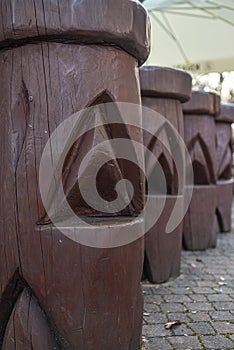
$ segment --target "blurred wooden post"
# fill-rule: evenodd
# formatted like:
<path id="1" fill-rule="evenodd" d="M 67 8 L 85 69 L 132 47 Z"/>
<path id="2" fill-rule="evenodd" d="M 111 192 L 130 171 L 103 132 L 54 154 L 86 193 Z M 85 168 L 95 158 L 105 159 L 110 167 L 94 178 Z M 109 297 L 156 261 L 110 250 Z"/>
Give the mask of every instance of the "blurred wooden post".
<path id="1" fill-rule="evenodd" d="M 1 168 L 0 172 L 1 192 L 0 212 L 1 216 L 0 233 L 1 240 L 0 253 L 0 341 L 3 350 L 18 349 L 70 349 L 101 350 L 105 349 L 124 350 L 135 350 L 140 347 L 142 318 L 142 299 L 140 283 L 143 263 L 143 238 L 118 248 L 101 249 L 84 246 L 69 239 L 49 222 L 41 198 L 38 186 L 39 167 L 43 150 L 50 136 L 60 123 L 83 108 L 97 104 L 118 101 L 140 104 L 138 68 L 147 58 L 149 51 L 149 26 L 146 11 L 138 2 L 127 0 L 45 1 L 28 1 L 24 3 L 11 0 L 1 0 L 0 55 L 0 68 L 2 83 L 0 87 L 1 113 Z M 84 154 L 97 140 L 97 134 L 104 135 L 101 140 L 120 136 L 111 127 L 87 135 L 79 141 L 79 147 L 72 147 L 64 166 L 64 191 L 75 214 L 90 216 L 91 223 L 95 224 L 95 216 L 103 216 L 101 212 L 96 212 L 86 206 L 76 188 L 77 174 L 75 166 L 80 163 Z M 114 213 L 115 217 L 126 217 L 123 223 L 118 223 L 121 235 L 128 234 L 130 226 L 134 227 L 131 217 L 139 213 L 143 205 L 144 189 L 139 171 L 131 172 L 125 162 L 108 165 L 100 182 L 100 190 L 112 200 L 114 189 L 111 185 L 126 175 L 137 187 L 137 197 L 123 213 Z M 110 220 L 101 223 L 96 232 L 104 226 L 109 232 L 115 224 Z M 142 142 L 141 131 L 136 136 L 133 130 L 128 130 L 128 137 Z M 141 225 L 135 221 L 136 232 L 141 230 Z"/>
<path id="2" fill-rule="evenodd" d="M 233 195 L 233 182 L 231 170 L 232 170 L 233 149 L 232 144 L 232 130 L 231 125 L 234 121 L 234 104 L 222 104 L 220 114 L 216 116 L 216 140 L 217 162 L 217 205 L 216 214 L 220 232 L 227 232 L 231 230 L 231 211 Z"/>
<path id="3" fill-rule="evenodd" d="M 166 149 L 165 144 L 169 144 L 173 148 L 167 121 L 170 122 L 183 139 L 184 131 L 182 103 L 189 100 L 191 92 L 191 76 L 184 71 L 175 69 L 151 66 L 153 67 L 144 67 L 140 69 L 140 77 L 142 100 L 143 106 L 150 108 L 155 112 L 155 119 L 159 113 L 166 120 L 163 126 L 159 131 L 164 140 L 164 145 L 158 140 L 157 136 L 149 133 L 145 133 L 144 138 L 144 145 L 154 153 L 160 164 L 164 173 L 167 188 L 165 193 L 160 193 L 160 180 L 155 171 L 156 163 L 152 166 L 146 162 L 146 167 L 149 178 L 152 178 L 153 187 L 150 196 L 154 203 L 156 214 L 158 202 L 160 196 L 165 196 L 165 206 L 161 215 L 156 223 L 145 236 L 145 253 L 144 274 L 151 282 L 158 283 L 164 282 L 171 277 L 177 277 L 180 272 L 180 261 L 182 242 L 182 223 L 175 228 L 173 232 L 169 234 L 165 232 L 168 221 L 174 207 L 176 200 L 182 193 L 178 193 L 178 179 L 176 170 L 169 152 Z M 147 125 L 153 131 L 153 125 L 149 125 L 152 121 L 147 119 L 147 111 L 143 111 L 143 124 L 144 130 Z M 181 206 L 183 206 L 183 198 L 181 197 Z"/>
<path id="4" fill-rule="evenodd" d="M 193 194 L 190 206 L 184 220 L 183 239 L 185 248 L 189 250 L 202 250 L 216 246 L 217 227 L 216 226 L 216 190 L 217 168 L 215 136 L 215 116 L 219 114 L 220 110 L 220 96 L 202 91 L 193 91 L 191 100 L 183 105 L 184 113 L 185 141 L 190 154 L 193 166 L 194 176 L 194 183 Z"/>

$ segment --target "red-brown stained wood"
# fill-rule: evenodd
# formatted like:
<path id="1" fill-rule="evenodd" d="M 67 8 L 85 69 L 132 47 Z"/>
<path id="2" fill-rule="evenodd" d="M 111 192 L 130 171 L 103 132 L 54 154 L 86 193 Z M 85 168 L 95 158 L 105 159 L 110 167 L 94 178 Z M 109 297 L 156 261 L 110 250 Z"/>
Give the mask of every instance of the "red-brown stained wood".
<path id="1" fill-rule="evenodd" d="M 56 228 L 43 226 L 46 213 L 41 200 L 38 185 L 38 175 L 41 156 L 46 143 L 57 126 L 71 115 L 83 108 L 96 103 L 119 101 L 140 104 L 140 93 L 137 66 L 148 56 L 148 20 L 145 10 L 137 2 L 122 0 L 117 3 L 104 0 L 92 1 L 42 1 L 25 2 L 1 1 L 0 61 L 1 83 L 0 89 L 1 109 L 1 164 L 0 179 L 1 183 L 0 274 L 1 301 L 0 334 L 4 349 L 10 349 L 13 336 L 15 344 L 23 339 L 31 342 L 31 349 L 37 349 L 37 332 L 48 344 L 52 344 L 55 338 L 59 348 L 94 350 L 112 349 L 119 350 L 135 350 L 140 346 L 142 318 L 142 296 L 140 284 L 143 261 L 143 238 L 119 248 L 100 249 L 83 246 L 67 238 Z M 126 162 L 115 164 L 116 172 L 109 171 L 110 185 L 126 175 L 135 184 L 137 196 L 125 213 L 116 213 L 116 217 L 138 214 L 143 206 L 144 188 L 140 172 L 134 168 L 130 174 Z M 19 295 L 25 287 L 32 296 L 33 306 L 30 312 L 30 331 L 25 328 L 25 320 L 21 321 L 19 308 L 28 309 L 28 300 L 26 294 Z M 71 171 L 65 182 L 66 195 L 77 193 L 73 188 L 76 181 L 72 177 L 72 162 L 65 163 Z M 130 129 L 127 136 L 142 142 L 142 135 Z M 131 221 L 126 218 L 120 231 L 126 235 Z M 73 204 L 77 214 L 85 213 L 77 200 Z M 75 146 L 71 152 L 75 159 L 83 156 L 83 150 L 77 155 Z M 89 134 L 83 142 L 89 146 L 94 136 Z M 93 211 L 85 207 L 88 213 L 92 221 Z M 116 138 L 121 131 L 111 129 Z M 45 312 L 48 318 L 40 321 Z M 102 140 L 111 136 L 107 133 Z"/>
<path id="2" fill-rule="evenodd" d="M 36 299 L 28 289 L 24 289 L 17 302 L 13 310 L 10 318 L 8 322 L 5 334 L 4 341 L 2 348 L 4 350 L 36 349 L 40 350 L 51 349 L 58 349 L 58 344 L 56 340 L 56 334 L 52 332 L 46 316 L 41 307 Z"/>
<path id="3" fill-rule="evenodd" d="M 183 223 L 181 222 L 170 234 L 166 233 L 166 228 L 169 218 L 177 200 L 176 196 L 167 195 L 164 208 L 157 222 L 145 235 L 145 252 L 144 273 L 144 277 L 147 277 L 151 282 L 158 283 L 166 282 L 170 278 L 175 278 L 179 276 L 180 272 L 180 262 L 182 243 L 182 231 Z M 159 196 L 155 195 L 152 202 L 155 207 L 155 212 L 157 211 L 158 197 Z M 181 206 L 183 206 L 183 198 L 181 195 Z"/>
<path id="4" fill-rule="evenodd" d="M 144 145 L 154 153 L 162 167 L 167 183 L 167 190 L 165 205 L 162 214 L 157 222 L 145 236 L 145 253 L 144 276 L 148 278 L 151 282 L 158 283 L 165 282 L 171 277 L 177 277 L 180 272 L 180 259 L 182 243 L 182 223 L 169 234 L 166 233 L 166 227 L 173 208 L 178 195 L 182 195 L 178 191 L 178 180 L 176 171 L 171 157 L 165 147 L 156 137 L 149 133 L 144 133 Z M 142 100 L 143 105 L 161 114 L 166 120 L 170 122 L 182 137 L 184 136 L 184 131 L 182 103 L 189 100 L 191 92 L 191 76 L 187 73 L 180 70 L 168 68 L 151 66 L 140 69 L 140 77 Z M 156 192 L 150 194 L 155 204 L 155 213 L 160 195 L 157 193 L 160 179 L 155 177 L 153 189 Z M 163 135 L 165 142 L 170 144 L 170 139 L 166 124 L 159 130 Z M 146 162 L 146 166 L 148 177 L 154 176 L 154 166 Z M 146 117 L 143 112 L 143 127 L 149 130 L 153 129 Z M 183 197 L 180 204 L 183 208 Z"/>
<path id="5" fill-rule="evenodd" d="M 231 215 L 233 196 L 233 180 L 231 179 L 229 180 L 219 180 L 217 183 L 217 206 L 216 211 L 218 226 L 218 230 L 221 232 L 229 232 L 231 229 Z"/>
<path id="6" fill-rule="evenodd" d="M 39 42 L 44 41 L 63 42 L 75 44 L 79 43 L 88 44 L 101 44 L 114 46 L 118 46 L 125 51 L 136 58 L 140 64 L 144 63 L 149 54 L 150 48 L 150 28 L 148 14 L 138 1 L 132 0 L 118 0 L 118 6 L 116 6 L 116 0 L 87 0 L 83 1 L 71 0 L 64 1 L 62 0 L 55 1 L 49 0 L 23 0 L 19 2 L 11 0 L 2 0 L 0 6 L 1 12 L 0 47 L 18 46 L 27 43 Z"/>
<path id="7" fill-rule="evenodd" d="M 184 114 L 185 142 L 191 158 L 194 174 L 194 188 L 192 198 L 189 209 L 184 219 L 183 240 L 185 248 L 191 250 L 203 250 L 216 245 L 217 226 L 215 213 L 216 209 L 216 191 L 217 169 L 215 135 L 215 117 L 220 111 L 220 97 L 215 94 L 202 91 L 193 91 L 191 100 L 183 105 Z"/>
<path id="8" fill-rule="evenodd" d="M 232 146 L 232 130 L 231 125 L 234 121 L 234 104 L 222 104 L 220 114 L 216 116 L 216 140 L 217 162 L 217 207 L 216 212 L 217 218 L 219 225 L 219 230 L 222 232 L 226 232 L 231 230 L 231 211 L 233 192 L 233 183 L 231 171 L 232 167 L 232 155 L 233 151 Z"/>
<path id="9" fill-rule="evenodd" d="M 187 213 L 184 219 L 183 234 L 183 241 L 184 247 L 188 250 L 203 250 L 209 248 L 215 248 L 216 244 L 216 237 L 217 233 L 216 228 L 216 219 L 215 215 L 216 209 L 216 186 L 212 185 L 195 185 L 193 189 L 193 193 L 189 208 Z"/>

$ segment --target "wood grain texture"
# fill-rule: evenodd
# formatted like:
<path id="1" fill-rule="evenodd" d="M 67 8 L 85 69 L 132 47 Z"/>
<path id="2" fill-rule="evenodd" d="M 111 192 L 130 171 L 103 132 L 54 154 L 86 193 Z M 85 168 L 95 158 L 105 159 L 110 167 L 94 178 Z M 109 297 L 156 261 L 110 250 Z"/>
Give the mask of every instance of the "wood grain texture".
<path id="1" fill-rule="evenodd" d="M 185 115 L 184 119 L 185 137 L 185 142 L 190 155 L 193 166 L 194 176 L 194 185 L 200 185 L 215 184 L 217 177 L 216 173 L 217 173 L 216 147 L 215 142 L 215 126 L 214 117 L 207 115 Z"/>
<path id="2" fill-rule="evenodd" d="M 180 272 L 180 263 L 182 243 L 182 229 L 183 225 L 182 221 L 171 233 L 166 233 L 166 228 L 169 218 L 174 207 L 175 203 L 178 198 L 175 196 L 168 196 L 165 200 L 165 205 L 163 211 L 155 225 L 145 234 L 145 251 L 144 272 L 144 276 L 154 283 L 161 283 L 165 282 L 170 278 L 175 278 L 179 276 Z M 159 198 L 153 195 L 154 199 L 152 203 L 156 214 L 157 208 Z M 183 198 L 181 195 L 181 209 L 183 206 Z"/>
<path id="3" fill-rule="evenodd" d="M 233 123 L 234 121 L 234 104 L 230 103 L 222 103 L 221 106 L 220 114 L 216 115 L 216 121 L 226 122 L 229 123 Z"/>
<path id="4" fill-rule="evenodd" d="M 182 70 L 167 67 L 151 66 L 145 66 L 140 69 L 141 91 L 143 96 L 151 97 L 152 96 L 173 98 L 182 102 L 185 102 L 189 100 L 191 95 L 191 81 L 192 79 L 190 74 Z"/>
<path id="5" fill-rule="evenodd" d="M 217 182 L 217 205 L 216 212 L 219 229 L 220 232 L 227 232 L 231 231 L 231 212 L 233 196 L 233 181 L 231 178 L 230 180 L 220 181 Z"/>
<path id="6" fill-rule="evenodd" d="M 221 104 L 220 97 L 220 96 L 214 93 L 206 92 L 202 90 L 195 91 L 195 89 L 192 93 L 191 98 L 188 102 L 184 103 L 183 108 L 185 115 L 190 114 L 194 115 L 199 114 L 207 114 L 211 115 L 216 116 L 220 113 L 220 107 L 221 109 L 220 102 Z"/>
<path id="7" fill-rule="evenodd" d="M 217 178 L 220 180 L 227 180 L 231 179 L 232 175 L 231 176 L 232 162 L 232 152 L 233 154 L 232 145 L 232 133 L 231 124 L 229 123 L 222 122 L 218 121 L 220 122 L 216 122 L 216 129 L 215 127 L 216 135 L 216 141 L 217 163 Z"/>
<path id="8" fill-rule="evenodd" d="M 11 316 L 7 325 L 4 341 L 2 348 L 4 350 L 10 350 L 33 349 L 37 350 L 52 349 L 59 349 L 58 344 L 56 340 L 56 336 L 51 330 L 46 316 L 36 299 L 28 289 L 24 289 L 17 302 L 14 308 Z"/>
<path id="9" fill-rule="evenodd" d="M 145 67 L 140 69 L 140 76 L 142 99 L 142 105 L 155 111 L 155 118 L 157 118 L 157 112 L 165 118 L 165 122 L 156 135 L 144 132 L 144 144 L 157 158 L 163 170 L 165 176 L 167 187 L 167 193 L 160 193 L 160 179 L 154 171 L 156 164 L 149 162 L 146 157 L 146 170 L 148 177 L 153 180 L 153 187 L 151 190 L 150 195 L 154 197 L 155 209 L 155 214 L 157 210 L 157 205 L 160 195 L 167 195 L 163 211 L 158 221 L 145 236 L 145 253 L 144 274 L 151 282 L 158 283 L 165 282 L 171 277 L 177 277 L 180 272 L 180 259 L 182 243 L 182 224 L 175 228 L 175 230 L 169 234 L 166 233 L 166 227 L 177 197 L 177 195 L 182 195 L 182 193 L 178 193 L 178 175 L 172 157 L 164 145 L 169 145 L 169 150 L 176 146 L 173 144 L 167 121 L 175 128 L 182 138 L 184 137 L 184 127 L 182 106 L 181 101 L 187 101 L 191 93 L 191 76 L 186 72 L 179 70 L 160 67 Z M 145 116 L 143 108 L 143 127 L 148 130 L 152 130 L 152 121 L 147 119 L 147 112 Z M 183 207 L 183 198 L 181 198 L 181 207 Z M 159 141 L 159 133 L 163 143 Z M 180 165 L 183 167 L 183 160 Z"/>
<path id="10" fill-rule="evenodd" d="M 231 124 L 234 120 L 234 104 L 222 104 L 220 114 L 216 116 L 216 142 L 217 162 L 218 166 L 217 171 L 217 176 L 218 180 L 217 185 L 217 207 L 216 211 L 217 219 L 219 226 L 219 230 L 222 232 L 227 232 L 231 230 L 231 211 L 233 192 L 232 168 L 233 156 L 232 135 L 232 131 Z"/>
<path id="11" fill-rule="evenodd" d="M 146 10 L 138 1 L 132 0 L 94 0 L 79 1 L 75 0 L 60 0 L 56 1 L 46 0 L 28 0 L 26 1 L 2 0 L 0 6 L 0 47 L 4 47 L 15 46 L 27 43 L 32 43 L 36 41 L 53 41 L 77 44 L 97 44 L 117 46 L 124 50 L 137 59 L 140 64 L 144 63 L 149 54 L 150 48 L 150 42 L 149 19 Z"/>
<path id="12" fill-rule="evenodd" d="M 215 132 L 215 117 L 220 111 L 220 97 L 217 95 L 200 91 L 193 91 L 191 100 L 183 105 L 184 115 L 185 142 L 190 155 L 193 167 L 194 177 L 194 191 L 189 209 L 184 220 L 183 238 L 185 248 L 191 250 L 202 250 L 216 246 L 217 224 L 215 213 L 216 209 L 217 199 L 215 191 L 217 178 L 217 162 Z"/>
<path id="13" fill-rule="evenodd" d="M 217 203 L 216 198 L 217 191 L 216 190 L 216 186 L 212 185 L 204 186 L 195 185 L 193 189 L 193 193 L 191 202 L 187 213 L 184 219 L 183 236 L 183 244 L 185 249 L 190 250 L 204 250 L 210 248 L 214 248 L 216 245 L 216 237 L 217 233 L 216 228 L 216 207 Z"/>
<path id="14" fill-rule="evenodd" d="M 136 58 L 114 47 L 91 45 L 84 46 L 59 43 L 40 42 L 0 51 L 0 69 L 4 83 L 0 85 L 1 107 L 1 126 L 2 134 L 0 142 L 2 166 L 0 172 L 2 187 L 0 213 L 1 211 L 0 281 L 1 295 L 8 295 L 2 302 L 2 307 L 6 309 L 8 304 L 19 314 L 19 308 L 22 303 L 27 304 L 27 300 L 20 299 L 19 304 L 15 304 L 17 297 L 8 292 L 10 282 L 16 270 L 22 279 L 31 289 L 59 334 L 59 345 L 62 349 L 64 341 L 72 349 L 101 350 L 105 349 L 126 350 L 139 348 L 141 338 L 142 312 L 142 298 L 140 284 L 143 262 L 143 238 L 123 247 L 110 249 L 96 249 L 83 246 L 68 239 L 57 228 L 38 226 L 38 222 L 45 214 L 38 187 L 38 174 L 41 157 L 44 147 L 50 136 L 59 124 L 75 112 L 91 104 L 107 90 L 114 101 L 140 103 L 140 94 Z M 17 315 L 17 327 L 22 327 L 13 336 L 15 344 L 22 337 L 27 340 L 32 331 L 34 340 L 39 326 L 42 337 L 46 333 L 47 341 L 51 341 L 44 322 L 39 322 L 31 331 L 26 329 Z M 2 340 L 6 349 L 10 346 L 14 321 L 9 319 L 9 309 L 1 320 Z M 138 172 L 134 172 L 140 195 L 138 202 L 142 202 L 145 190 Z M 133 133 L 130 129 L 129 136 L 142 141 L 142 135 Z M 41 311 L 35 311 L 37 320 L 41 317 Z M 9 4 L 4 2 L 5 9 Z M 124 168 L 123 173 L 128 173 Z M 5 326 L 8 321 L 7 331 Z"/>

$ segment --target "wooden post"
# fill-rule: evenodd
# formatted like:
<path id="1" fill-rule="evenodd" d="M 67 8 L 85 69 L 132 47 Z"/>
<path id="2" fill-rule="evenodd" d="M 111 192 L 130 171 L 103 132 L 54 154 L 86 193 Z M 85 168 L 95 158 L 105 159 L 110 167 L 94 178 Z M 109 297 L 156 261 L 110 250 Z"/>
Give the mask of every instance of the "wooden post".
<path id="1" fill-rule="evenodd" d="M 12 0 L 1 0 L 0 55 L 0 68 L 2 83 L 0 87 L 1 113 L 1 168 L 0 172 L 1 192 L 0 211 L 1 215 L 0 234 L 1 239 L 0 252 L 0 341 L 3 350 L 18 349 L 37 349 L 134 350 L 140 348 L 142 317 L 142 297 L 140 284 L 143 261 L 143 238 L 118 248 L 101 249 L 84 246 L 69 239 L 49 222 L 41 198 L 38 186 L 39 168 L 43 149 L 54 130 L 72 114 L 86 107 L 102 103 L 120 101 L 140 104 L 139 80 L 137 67 L 145 61 L 149 52 L 148 19 L 145 9 L 137 2 L 128 0 L 42 1 L 17 2 Z M 104 215 L 93 210 L 84 203 L 76 186 L 77 167 L 85 153 L 98 139 L 102 140 L 124 135 L 112 127 L 89 133 L 76 143 L 66 158 L 64 170 L 64 192 L 75 214 L 89 216 L 95 225 L 95 217 Z M 143 205 L 144 191 L 139 170 L 131 172 L 125 162 L 105 167 L 99 180 L 100 192 L 109 200 L 113 200 L 113 184 L 126 175 L 137 187 L 137 196 L 123 213 L 114 213 L 116 217 L 126 217 L 123 223 L 119 223 L 119 230 L 124 236 L 133 225 L 131 216 L 138 215 Z M 141 132 L 135 135 L 133 130 L 128 131 L 128 137 L 142 142 Z M 114 223 L 111 219 L 100 224 L 111 230 Z M 136 220 L 136 231 L 141 229 Z"/>
<path id="2" fill-rule="evenodd" d="M 180 261 L 182 242 L 182 223 L 169 234 L 165 232 L 168 221 L 178 195 L 182 195 L 178 190 L 178 180 L 176 171 L 171 157 L 163 144 L 153 135 L 148 133 L 144 135 L 144 145 L 154 153 L 160 163 L 166 178 L 167 188 L 167 194 L 163 194 L 166 198 L 165 206 L 161 215 L 156 223 L 145 236 L 145 253 L 144 274 L 151 282 L 158 283 L 165 282 L 171 277 L 177 277 L 180 272 Z M 181 70 L 159 67 L 144 67 L 140 69 L 140 77 L 142 100 L 143 105 L 161 114 L 165 119 L 171 123 L 183 139 L 184 133 L 182 103 L 189 100 L 191 92 L 191 76 L 187 73 Z M 154 187 L 153 189 L 154 193 L 149 195 L 154 198 L 155 212 L 160 194 L 159 184 L 160 180 L 157 178 L 153 179 Z M 160 129 L 160 133 L 164 133 L 165 143 L 171 143 L 167 126 L 165 122 L 164 127 Z M 154 168 L 150 167 L 146 163 L 146 169 L 150 169 L 147 177 L 154 176 Z M 143 127 L 148 124 L 147 115 L 143 114 Z"/>
<path id="3" fill-rule="evenodd" d="M 220 110 L 220 96 L 202 91 L 193 91 L 191 100 L 183 105 L 184 113 L 185 141 L 190 154 L 193 166 L 194 176 L 194 183 L 193 194 L 190 206 L 184 220 L 183 239 L 185 248 L 189 250 L 202 250 L 216 246 L 216 237 L 217 233 L 216 226 L 216 218 L 215 214 L 216 208 L 216 188 L 217 168 L 215 138 L 215 116 L 219 114 Z"/>
<path id="4" fill-rule="evenodd" d="M 232 140 L 232 130 L 231 125 L 234 121 L 234 104 L 222 104 L 220 114 L 216 116 L 216 140 L 217 162 L 217 205 L 216 214 L 220 232 L 227 232 L 231 230 L 231 211 L 233 195 L 233 183 L 231 169 L 232 171 L 232 157 L 233 153 Z"/>

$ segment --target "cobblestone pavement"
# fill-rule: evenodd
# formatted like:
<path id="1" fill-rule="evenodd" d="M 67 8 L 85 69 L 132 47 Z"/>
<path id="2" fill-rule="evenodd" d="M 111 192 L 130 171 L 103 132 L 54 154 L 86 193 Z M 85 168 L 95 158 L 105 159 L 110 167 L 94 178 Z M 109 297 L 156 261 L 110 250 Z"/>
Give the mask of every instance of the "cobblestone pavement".
<path id="1" fill-rule="evenodd" d="M 182 252 L 181 276 L 174 280 L 160 285 L 156 285 L 144 283 L 143 288 L 145 300 L 144 311 L 143 342 L 143 349 L 151 350 L 177 350 L 181 349 L 185 350 L 192 349 L 196 350 L 203 349 L 221 350 L 234 349 L 234 229 L 231 233 L 219 234 L 217 248 L 202 252 Z M 174 327 L 172 330 L 166 330 L 164 326 L 166 322 L 180 320 L 182 324 Z"/>

